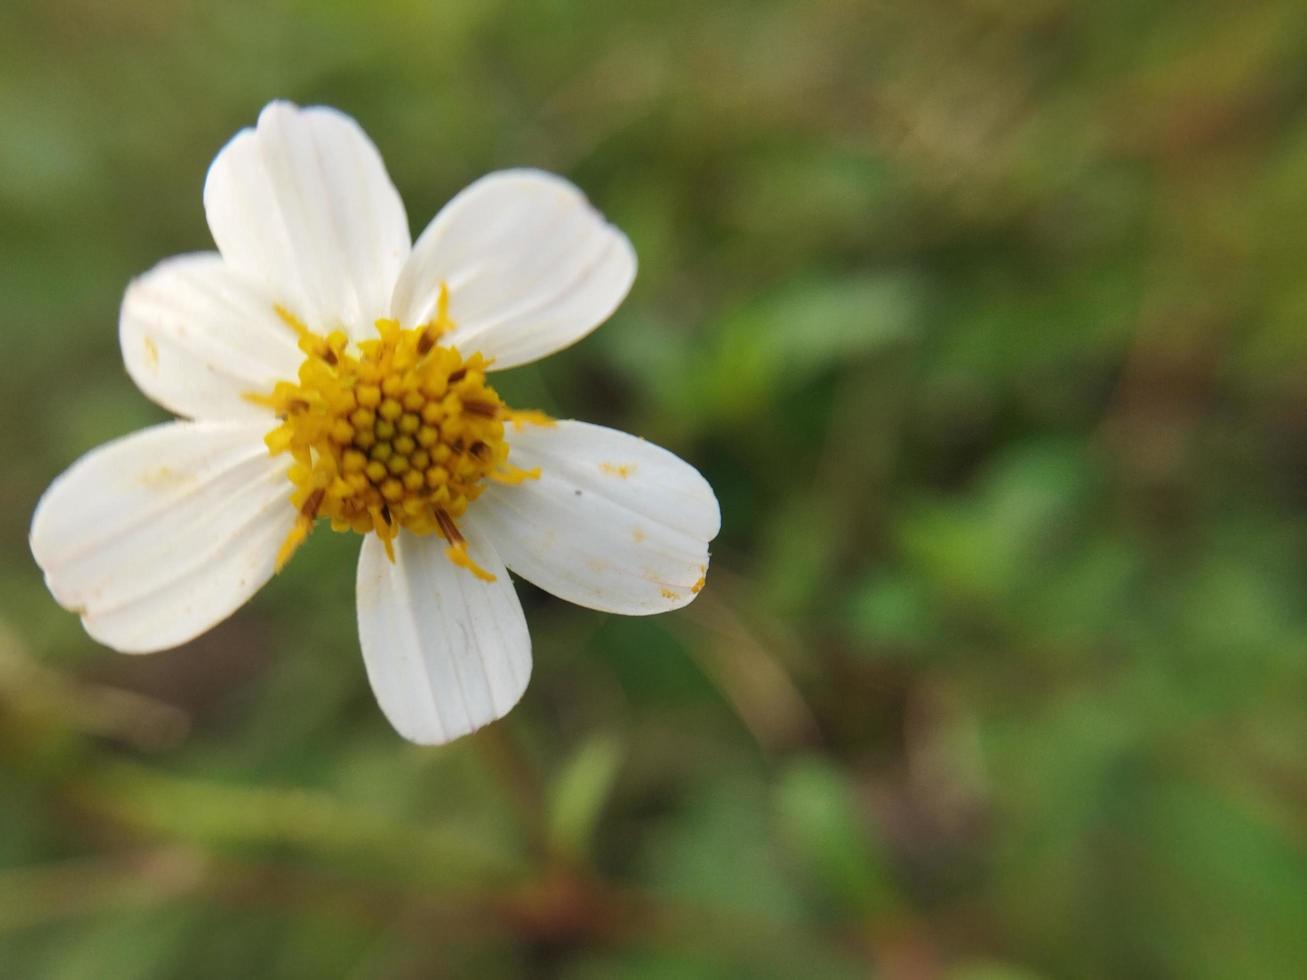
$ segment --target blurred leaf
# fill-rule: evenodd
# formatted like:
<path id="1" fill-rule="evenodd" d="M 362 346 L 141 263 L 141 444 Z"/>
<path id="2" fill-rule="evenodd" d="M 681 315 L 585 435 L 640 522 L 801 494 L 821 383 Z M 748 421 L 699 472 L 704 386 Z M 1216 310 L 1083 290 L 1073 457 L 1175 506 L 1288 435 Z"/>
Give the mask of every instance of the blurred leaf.
<path id="1" fill-rule="evenodd" d="M 868 918 L 892 913 L 898 904 L 896 890 L 873 838 L 868 815 L 860 809 L 846 775 L 826 760 L 811 758 L 792 763 L 781 777 L 777 790 L 776 807 L 782 833 L 804 862 L 806 869 L 817 879 L 848 916 Z"/>
<path id="2" fill-rule="evenodd" d="M 968 498 L 917 504 L 902 526 L 902 543 L 909 557 L 943 586 L 983 598 L 1016 593 L 1029 579 L 1029 574 L 1077 538 L 1083 527 L 1081 517 L 1093 486 L 1094 472 L 1080 449 L 1063 441 L 1028 444 L 995 461 Z"/>
<path id="3" fill-rule="evenodd" d="M 99 980 L 110 976 L 118 980 L 148 980 L 166 975 L 190 942 L 194 941 L 194 931 L 197 924 L 194 914 L 183 908 L 144 911 L 131 909 L 117 910 L 90 923 L 77 934 L 76 941 L 55 948 L 44 964 L 44 975 L 72 980 Z"/>
<path id="4" fill-rule="evenodd" d="M 794 615 L 803 611 L 827 590 L 831 574 L 835 547 L 840 532 L 828 510 L 813 510 L 810 499 L 796 496 L 778 506 L 773 512 L 773 519 L 763 530 L 762 549 L 763 561 L 759 562 L 760 591 L 766 597 L 768 606 L 780 615 Z"/>
<path id="5" fill-rule="evenodd" d="M 681 808 L 662 824 L 641 861 L 648 878 L 662 895 L 675 899 L 735 913 L 747 913 L 786 920 L 802 915 L 800 900 L 783 874 L 772 847 L 768 807 L 758 788 L 738 779 L 701 791 L 687 800 Z"/>
<path id="6" fill-rule="evenodd" d="M 1041 980 L 1041 975 L 1010 964 L 995 962 L 975 962 L 958 967 L 947 974 L 948 980 Z"/>
<path id="7" fill-rule="evenodd" d="M 623 754 L 622 748 L 614 738 L 599 735 L 582 744 L 562 769 L 551 788 L 549 823 L 551 841 L 564 853 L 576 858 L 582 858 L 588 850 L 619 771 Z"/>
<path id="8" fill-rule="evenodd" d="M 929 597 L 916 579 L 895 569 L 886 568 L 869 574 L 853 589 L 847 614 L 850 634 L 860 640 L 859 649 L 871 655 L 881 655 L 888 648 L 922 650 L 935 633 L 935 622 Z"/>
<path id="9" fill-rule="evenodd" d="M 721 957 L 710 952 L 699 953 L 643 952 L 621 955 L 608 955 L 579 963 L 566 974 L 566 980 L 731 980 L 739 975 L 739 966 L 721 962 Z"/>
<path id="10" fill-rule="evenodd" d="M 520 856 L 512 853 L 499 841 L 484 837 L 487 824 L 414 827 L 377 816 L 365 808 L 349 806 L 326 795 L 288 788 L 259 788 L 168 776 L 122 761 L 101 770 L 86 791 L 86 803 L 132 825 L 179 840 L 215 847 L 253 848 L 287 846 L 301 850 L 306 856 L 360 862 L 366 870 L 449 886 L 474 881 L 511 881 L 521 874 Z"/>
<path id="11" fill-rule="evenodd" d="M 906 275 L 881 275 L 823 281 L 819 280 L 791 285 L 725 319 L 714 345 L 696 376 L 709 406 L 727 418 L 742 420 L 783 391 L 798 388 L 821 373 L 909 339 L 917 328 L 921 304 L 919 284 Z"/>

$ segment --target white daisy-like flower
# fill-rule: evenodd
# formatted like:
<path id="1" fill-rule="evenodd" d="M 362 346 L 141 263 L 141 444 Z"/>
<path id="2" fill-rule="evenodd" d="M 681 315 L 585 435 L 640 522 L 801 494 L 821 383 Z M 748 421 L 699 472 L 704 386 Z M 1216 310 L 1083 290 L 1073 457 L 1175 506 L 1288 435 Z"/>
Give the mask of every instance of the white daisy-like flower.
<path id="1" fill-rule="evenodd" d="M 560 598 L 601 611 L 639 615 L 684 607 L 701 589 L 721 515 L 711 487 L 691 465 L 642 439 L 600 426 L 508 409 L 488 383 L 488 372 L 526 364 L 575 343 L 611 315 L 633 282 L 637 263 L 630 243 L 565 179 L 530 169 L 493 173 L 473 183 L 443 208 L 413 245 L 401 200 L 374 145 L 352 119 L 334 109 L 277 102 L 220 150 L 207 175 L 203 204 L 218 251 L 169 258 L 130 284 L 121 308 L 120 338 L 126 369 L 145 395 L 183 418 L 124 437 L 91 451 L 53 482 L 36 508 L 29 542 L 56 600 L 78 614 L 91 637 L 122 652 L 144 653 L 182 645 L 235 612 L 281 567 L 319 521 L 364 535 L 357 575 L 359 636 L 368 677 L 384 714 L 403 737 L 426 745 L 447 742 L 507 714 L 525 691 L 531 669 L 530 636 L 508 569 Z"/>

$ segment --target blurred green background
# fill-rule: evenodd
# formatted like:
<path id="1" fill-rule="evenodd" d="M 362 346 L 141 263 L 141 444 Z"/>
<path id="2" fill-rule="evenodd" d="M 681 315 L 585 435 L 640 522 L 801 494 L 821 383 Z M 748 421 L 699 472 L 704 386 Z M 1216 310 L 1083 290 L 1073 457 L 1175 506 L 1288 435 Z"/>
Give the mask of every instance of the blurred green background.
<path id="1" fill-rule="evenodd" d="M 984 980 L 1059 978 L 1299 978 L 1307 975 L 1307 13 L 1300 0 L 930 0 L 344 3 L 6 1 L 0 8 L 0 285 L 6 413 L 0 428 L 0 976 L 7 978 L 854 978 Z M 29 514 L 45 485 L 87 448 L 165 417 L 130 385 L 116 351 L 117 306 L 128 279 L 173 253 L 210 247 L 199 192 L 214 152 L 272 97 L 335 105 L 358 117 L 384 154 L 417 231 L 454 191 L 490 169 L 527 163 L 567 174 L 630 236 L 642 261 L 634 292 L 609 324 L 580 346 L 498 382 L 510 402 L 630 429 L 698 464 L 719 492 L 725 520 L 705 592 L 686 611 L 635 621 L 572 608 L 522 584 L 537 664 L 526 698 L 507 720 L 447 748 L 419 750 L 394 735 L 373 703 L 357 649 L 352 598 L 357 539 L 321 530 L 253 604 L 185 650 L 135 659 L 100 649 L 47 594 L 25 544 Z"/>

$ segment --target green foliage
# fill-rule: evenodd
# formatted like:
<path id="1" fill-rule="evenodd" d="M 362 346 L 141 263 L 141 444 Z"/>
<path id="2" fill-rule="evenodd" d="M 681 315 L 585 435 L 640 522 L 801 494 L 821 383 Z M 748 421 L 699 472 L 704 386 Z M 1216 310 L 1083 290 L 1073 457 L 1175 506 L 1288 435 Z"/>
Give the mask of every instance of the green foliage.
<path id="1" fill-rule="evenodd" d="M 550 836 L 553 843 L 561 852 L 575 858 L 584 858 L 602 817 L 602 810 L 610 795 L 622 758 L 621 749 L 613 740 L 600 735 L 583 742 L 572 758 L 559 772 L 552 787 L 550 818 Z"/>
<path id="2" fill-rule="evenodd" d="M 835 978 L 1296 980 L 1306 974 L 1307 701 L 1307 396 L 1307 119 L 1307 25 L 1298 0 L 1253 3 L 1036 0 L 514 4 L 499 0 L 306 3 L 11 0 L 0 6 L 0 281 L 5 346 L 0 593 L 0 975 L 27 978 L 286 977 Z M 132 659 L 101 650 L 48 595 L 26 549 L 31 508 L 53 476 L 96 443 L 165 417 L 127 381 L 116 346 L 116 310 L 127 281 L 167 255 L 209 247 L 199 193 L 211 155 L 273 97 L 336 105 L 358 117 L 382 150 L 417 232 L 447 197 L 490 168 L 533 164 L 567 174 L 632 238 L 641 261 L 637 286 L 610 324 L 567 353 L 503 377 L 508 400 L 641 433 L 696 463 L 718 490 L 724 517 L 705 591 L 685 612 L 630 621 L 570 607 L 522 586 L 536 652 L 531 689 L 509 719 L 449 747 L 422 751 L 395 737 L 374 706 L 358 654 L 353 605 L 355 539 L 319 531 L 251 606 L 183 651 Z"/>

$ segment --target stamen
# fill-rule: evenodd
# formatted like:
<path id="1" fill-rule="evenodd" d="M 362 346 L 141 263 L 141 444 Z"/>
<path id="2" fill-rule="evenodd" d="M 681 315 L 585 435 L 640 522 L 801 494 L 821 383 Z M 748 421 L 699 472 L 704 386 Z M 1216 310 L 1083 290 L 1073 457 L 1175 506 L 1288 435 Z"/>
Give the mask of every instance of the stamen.
<path id="1" fill-rule="evenodd" d="M 446 557 L 457 566 L 467 569 L 480 580 L 488 583 L 497 581 L 497 577 L 475 563 L 468 553 L 465 544 L 457 544 L 446 548 L 445 553 Z"/>
<path id="2" fill-rule="evenodd" d="M 450 516 L 442 507 L 435 512 L 442 534 L 450 544 L 445 553 L 446 557 L 456 565 L 470 571 L 479 579 L 486 582 L 496 582 L 496 576 L 477 565 L 468 553 L 466 540 L 457 527 Z"/>
<path id="3" fill-rule="evenodd" d="M 525 425 L 533 425 L 552 428 L 555 424 L 555 420 L 539 410 L 521 410 L 505 409 L 502 416 L 506 420 L 511 422 L 516 430 L 520 431 Z"/>
<path id="4" fill-rule="evenodd" d="M 442 508 L 437 508 L 435 514 L 441 533 L 451 545 L 465 545 L 465 539 L 459 531 L 447 511 Z"/>
<path id="5" fill-rule="evenodd" d="M 278 304 L 273 307 L 276 315 L 302 339 L 307 336 L 312 336 L 311 332 L 308 328 L 302 321 L 286 308 Z"/>
<path id="6" fill-rule="evenodd" d="M 317 514 L 326 492 L 324 489 L 320 488 L 313 492 L 301 507 L 301 516 L 311 520 L 316 519 Z"/>
<path id="7" fill-rule="evenodd" d="M 505 485 L 518 485 L 527 480 L 535 480 L 540 478 L 541 472 L 540 467 L 534 467 L 529 470 L 524 469 L 508 464 L 504 464 L 498 469 L 487 474 L 488 478 Z"/>

